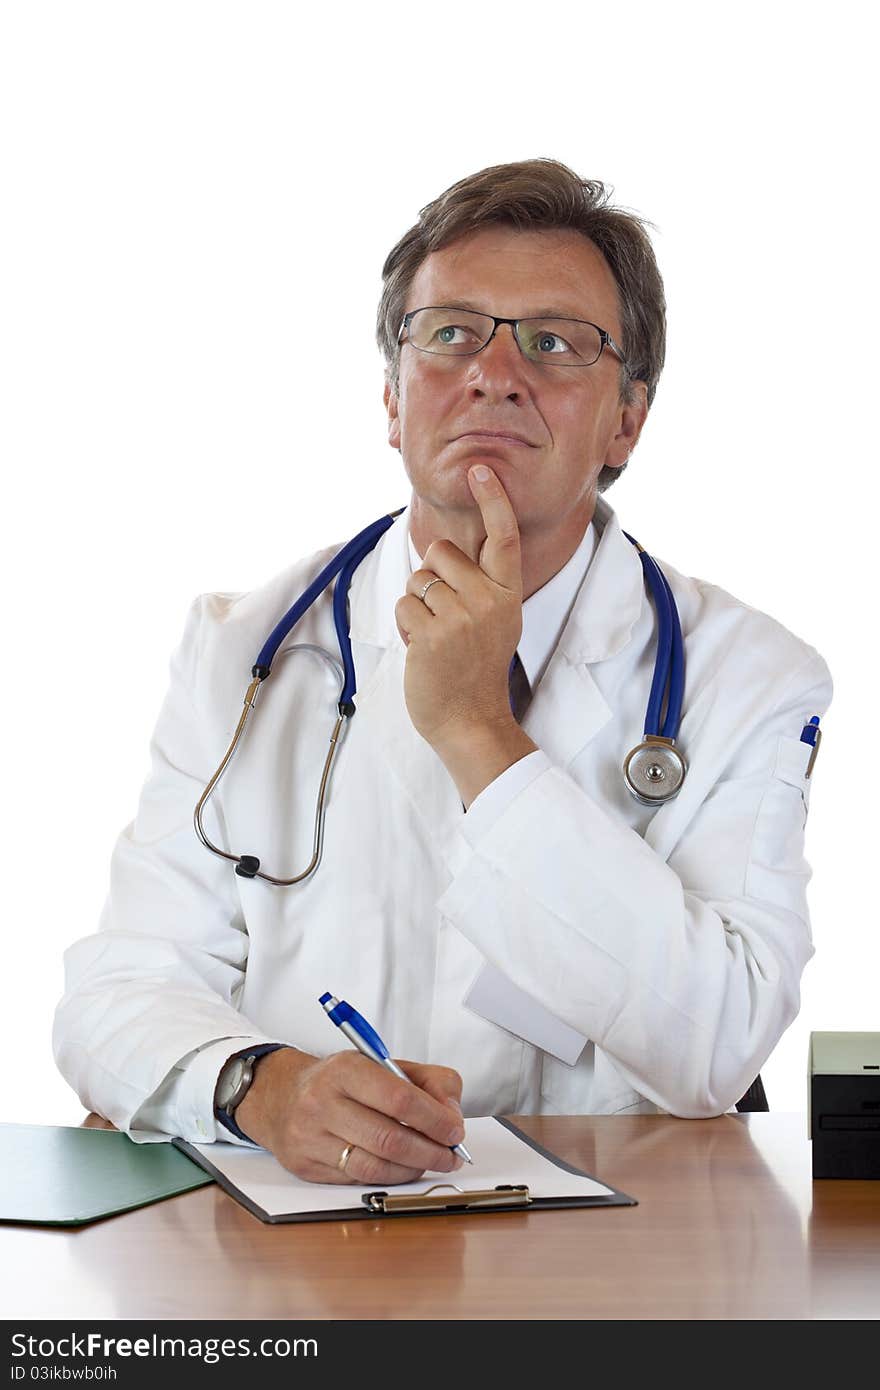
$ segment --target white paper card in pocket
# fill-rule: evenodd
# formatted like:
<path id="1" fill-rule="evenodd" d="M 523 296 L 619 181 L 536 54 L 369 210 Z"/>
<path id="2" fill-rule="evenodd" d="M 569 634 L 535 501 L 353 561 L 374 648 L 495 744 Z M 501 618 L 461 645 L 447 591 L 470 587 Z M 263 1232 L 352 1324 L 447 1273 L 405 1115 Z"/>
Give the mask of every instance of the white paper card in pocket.
<path id="1" fill-rule="evenodd" d="M 487 963 L 483 967 L 463 1000 L 464 1006 L 489 1022 L 502 1028 L 570 1066 L 575 1066 L 588 1039 L 554 1015 L 532 996 L 521 989 L 495 967 Z"/>

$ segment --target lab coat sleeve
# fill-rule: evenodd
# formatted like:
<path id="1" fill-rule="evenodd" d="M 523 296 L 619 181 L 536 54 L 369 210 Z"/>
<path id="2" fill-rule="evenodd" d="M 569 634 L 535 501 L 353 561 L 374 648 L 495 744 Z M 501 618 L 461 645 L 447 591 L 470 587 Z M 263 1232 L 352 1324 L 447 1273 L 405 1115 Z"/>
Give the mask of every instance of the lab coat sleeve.
<path id="1" fill-rule="evenodd" d="M 140 1140 L 176 1135 L 198 1142 L 219 1137 L 213 1114 L 214 1085 L 224 1060 L 249 1046 L 272 1041 L 235 1008 L 247 960 L 248 940 L 231 864 L 197 845 L 192 810 L 215 768 L 216 756 L 202 747 L 201 722 L 193 702 L 204 608 L 217 600 L 206 596 L 191 607 L 182 640 L 171 662 L 171 683 L 151 743 L 152 767 L 133 823 L 122 832 L 112 856 L 110 892 L 98 932 L 75 943 L 65 954 L 65 992 L 56 1012 L 53 1042 L 58 1067 L 85 1105 Z M 212 841 L 227 849 L 225 826 L 210 802 L 203 817 Z"/>
<path id="2" fill-rule="evenodd" d="M 798 1011 L 801 972 L 813 953 L 806 896 L 811 871 L 802 854 L 811 781 L 804 776 L 810 749 L 799 736 L 811 714 L 824 714 L 832 697 L 831 679 L 822 657 L 812 655 L 789 680 L 771 712 L 759 719 L 724 772 L 703 786 L 667 857 L 593 799 L 564 770 L 549 764 L 494 816 L 464 818 L 450 860 L 453 881 L 437 903 L 440 911 L 496 968 L 605 1053 L 627 1084 L 665 1111 L 685 1117 L 706 1117 L 727 1111 L 744 1093 Z M 699 784 L 700 768 L 688 773 Z"/>
<path id="3" fill-rule="evenodd" d="M 550 766 L 549 759 L 540 749 L 518 760 L 492 781 L 472 802 L 466 813 L 466 824 L 463 828 L 463 834 L 470 844 L 477 844 L 481 833 L 492 825 L 526 786 Z"/>

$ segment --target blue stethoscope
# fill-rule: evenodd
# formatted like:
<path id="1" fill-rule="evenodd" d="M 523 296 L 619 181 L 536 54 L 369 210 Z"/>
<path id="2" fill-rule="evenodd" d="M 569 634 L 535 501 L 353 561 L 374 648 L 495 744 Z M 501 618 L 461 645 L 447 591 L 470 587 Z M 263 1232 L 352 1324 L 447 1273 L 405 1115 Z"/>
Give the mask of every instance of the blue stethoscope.
<path id="1" fill-rule="evenodd" d="M 405 508 L 381 517 L 354 537 L 327 565 L 273 629 L 262 648 L 253 667 L 240 719 L 227 752 L 202 794 L 193 814 L 196 833 L 205 848 L 235 864 L 235 874 L 245 878 L 260 878 L 282 887 L 302 882 L 317 869 L 322 853 L 325 800 L 334 758 L 355 708 L 356 681 L 349 629 L 348 594 L 354 571 Z M 258 857 L 227 852 L 210 842 L 202 823 L 202 811 L 234 755 L 262 683 L 270 674 L 273 661 L 287 635 L 335 578 L 333 613 L 342 664 L 320 647 L 299 643 L 281 652 L 311 650 L 335 668 L 341 682 L 336 718 L 320 782 L 316 808 L 312 857 L 304 871 L 290 878 L 276 878 L 261 869 Z M 622 533 L 637 548 L 659 617 L 657 652 L 642 741 L 627 754 L 623 767 L 626 785 L 633 797 L 643 805 L 656 808 L 675 797 L 683 784 L 688 765 L 675 743 L 680 723 L 684 689 L 684 649 L 679 616 L 672 592 L 658 565 L 628 533 Z M 665 719 L 660 727 L 663 698 L 667 698 Z"/>

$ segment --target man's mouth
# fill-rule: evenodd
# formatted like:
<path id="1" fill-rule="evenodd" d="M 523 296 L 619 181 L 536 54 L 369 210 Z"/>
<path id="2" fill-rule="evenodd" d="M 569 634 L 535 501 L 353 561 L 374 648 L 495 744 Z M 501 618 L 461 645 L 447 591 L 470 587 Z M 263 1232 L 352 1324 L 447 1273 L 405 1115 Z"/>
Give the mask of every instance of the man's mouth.
<path id="1" fill-rule="evenodd" d="M 524 437 L 516 434 L 499 431 L 490 431 L 479 430 L 466 432 L 456 438 L 457 440 L 466 439 L 481 439 L 487 442 L 494 441 L 498 443 L 508 443 L 517 444 L 527 447 L 537 447 Z"/>

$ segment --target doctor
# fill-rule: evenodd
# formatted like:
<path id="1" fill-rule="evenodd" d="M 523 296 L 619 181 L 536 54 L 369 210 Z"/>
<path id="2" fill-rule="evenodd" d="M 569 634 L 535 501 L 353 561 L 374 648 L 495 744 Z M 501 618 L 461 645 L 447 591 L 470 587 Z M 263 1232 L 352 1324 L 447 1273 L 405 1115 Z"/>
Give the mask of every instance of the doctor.
<path id="1" fill-rule="evenodd" d="M 193 809 L 227 746 L 260 642 L 340 547 L 301 560 L 253 594 L 204 596 L 192 606 L 152 745 L 153 767 L 134 822 L 119 837 L 102 928 L 67 951 L 67 989 L 56 1014 L 55 1057 L 82 1101 L 139 1139 L 166 1135 L 262 1143 L 296 1174 L 318 1182 L 392 1183 L 461 1165 L 449 1148 L 466 1137 L 461 1113 L 723 1113 L 743 1095 L 798 1010 L 800 973 L 812 954 L 803 849 L 813 750 L 800 733 L 831 701 L 829 670 L 818 653 L 771 618 L 660 561 L 680 614 L 687 667 L 679 742 L 688 770 L 678 795 L 658 807 L 634 800 L 621 774 L 625 754 L 641 739 L 657 644 L 657 617 L 638 554 L 601 493 L 623 470 L 640 436 L 664 359 L 663 287 L 643 225 L 561 164 L 537 160 L 482 170 L 432 202 L 387 259 L 380 317 L 389 441 L 400 452 L 413 490 L 409 505 L 353 573 L 349 607 L 357 709 L 335 758 L 319 868 L 291 888 L 238 875 L 193 834 Z M 336 673 L 309 645 L 336 652 L 331 588 L 306 612 L 289 639 L 306 648 L 277 658 L 240 751 L 205 808 L 205 830 L 226 853 L 257 855 L 270 874 L 292 878 L 310 859 L 317 793 L 340 689 Z M 317 1001 L 325 990 L 353 1002 L 383 1035 L 415 1086 L 382 1070 L 337 1036 Z M 596 327 L 598 356 L 587 365 L 565 355 Z M 344 349 L 346 316 L 336 311 L 321 331 Z M 453 308 L 436 321 L 419 310 Z"/>

